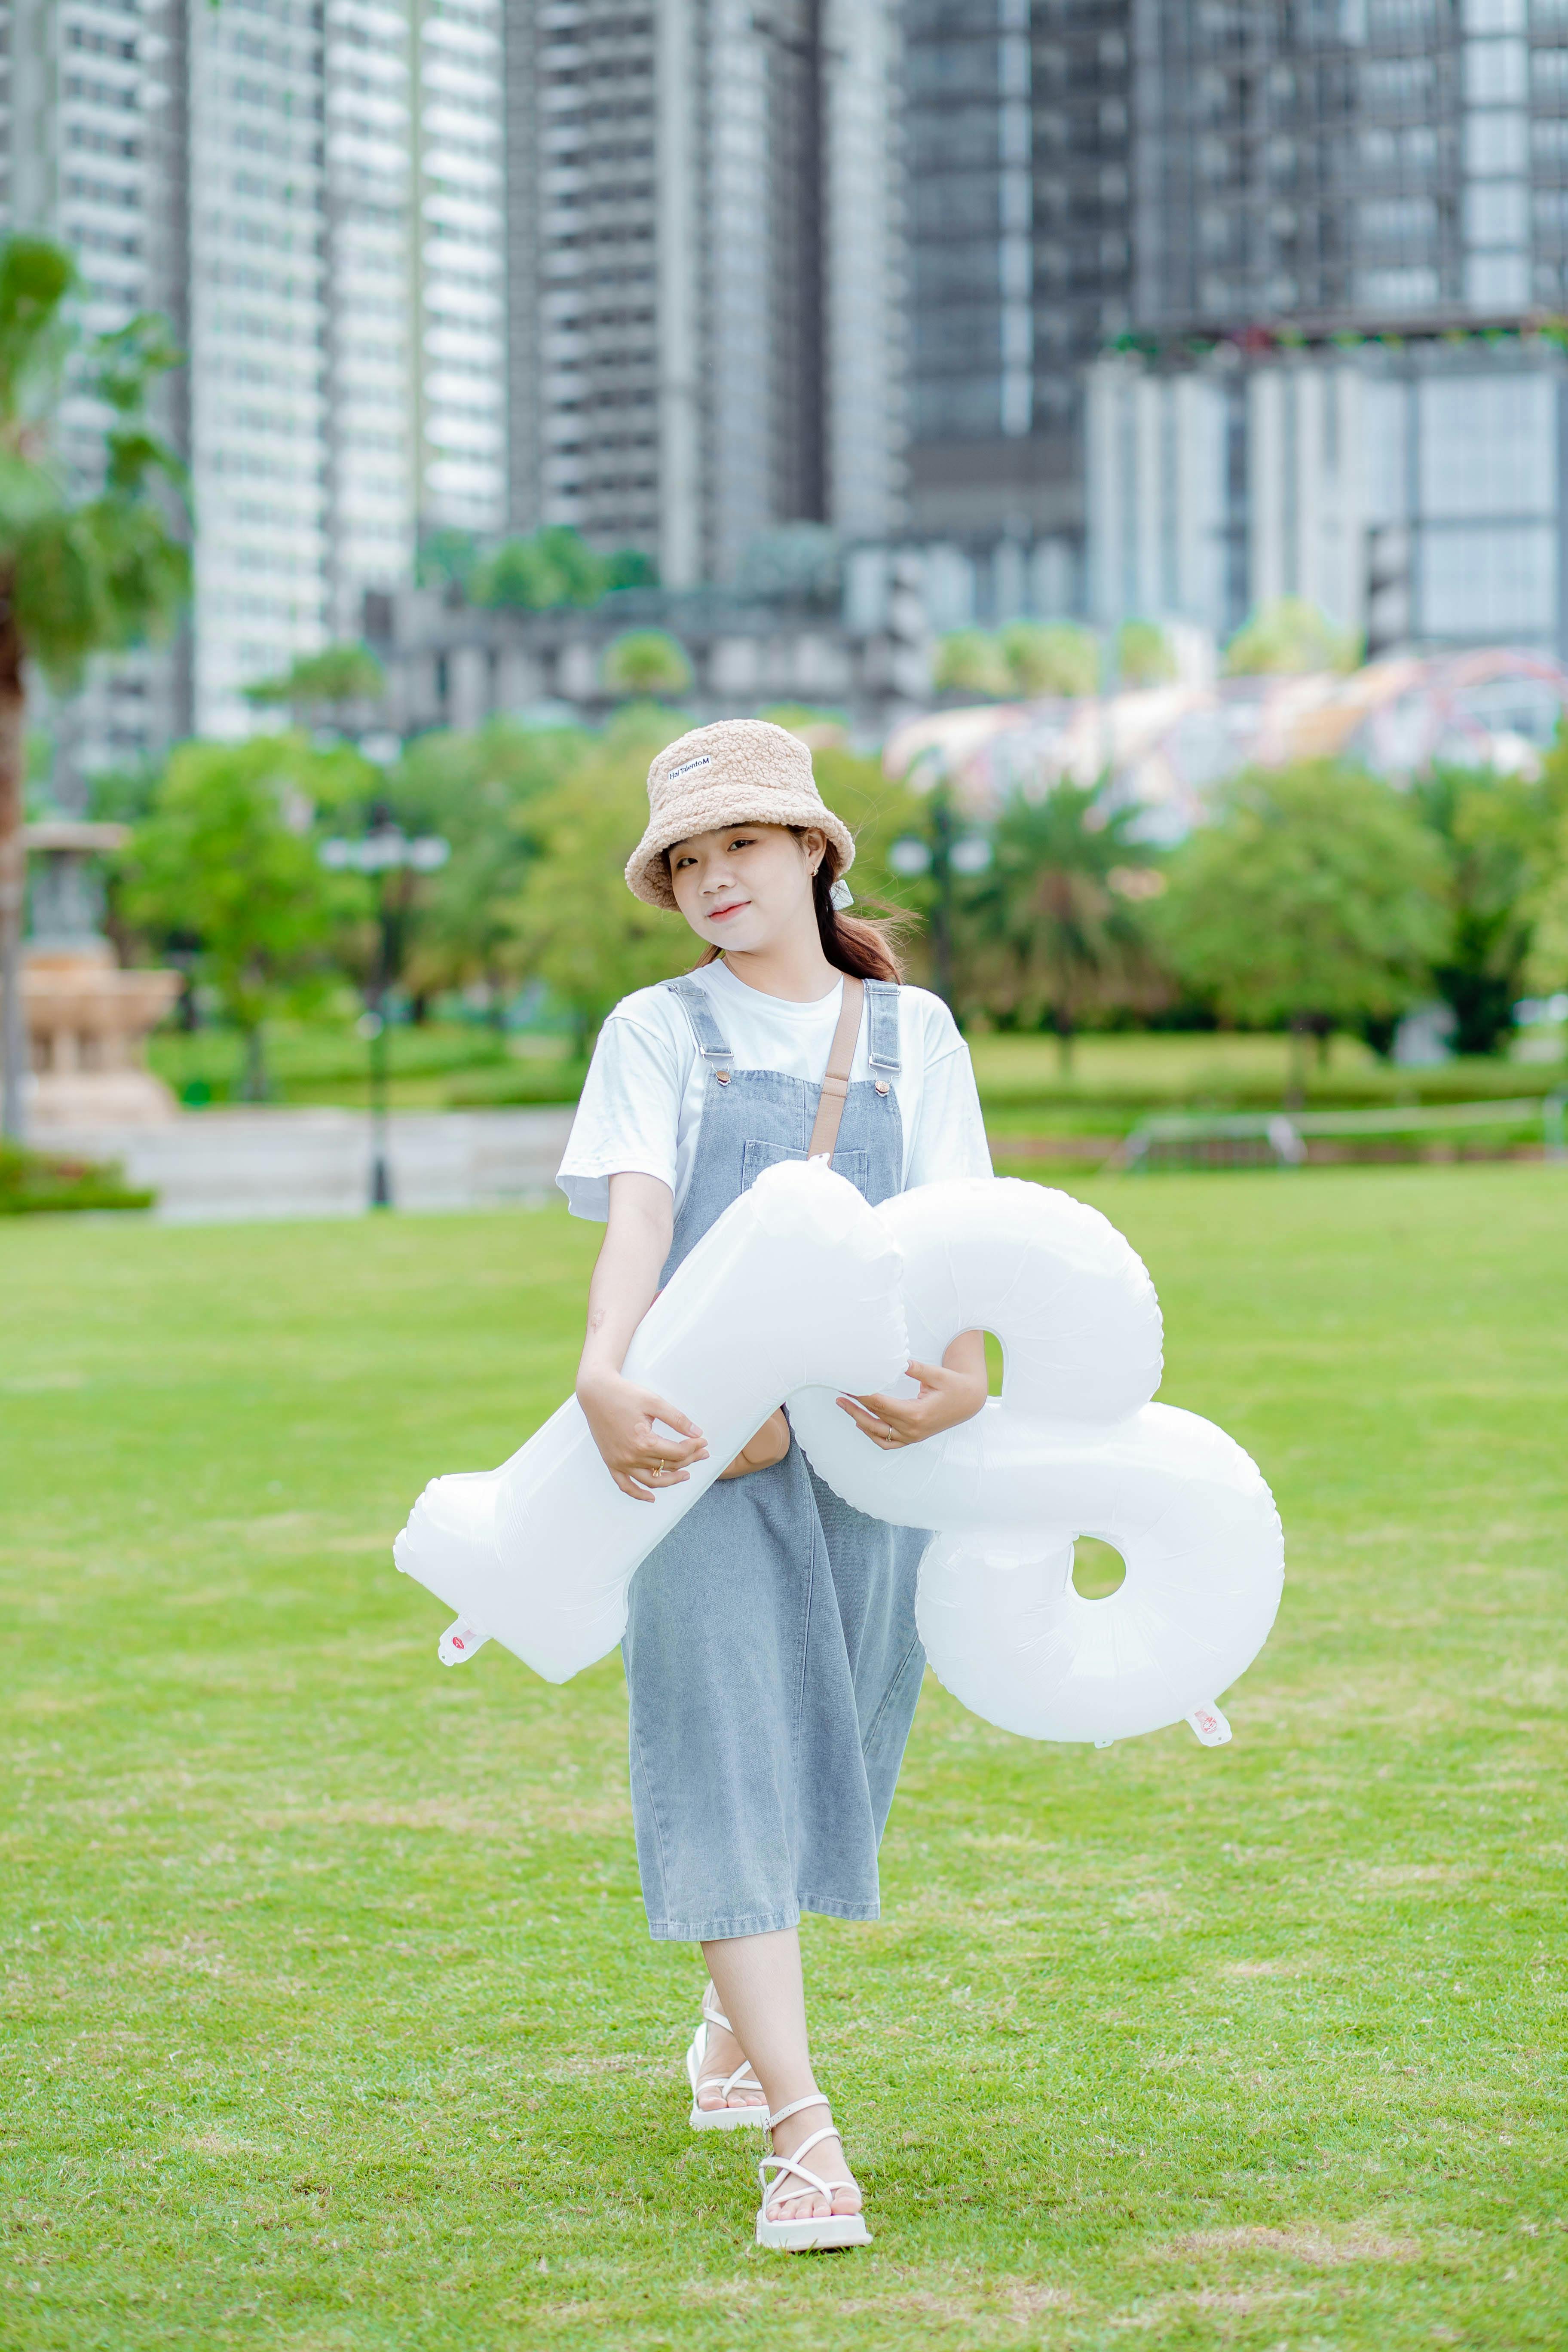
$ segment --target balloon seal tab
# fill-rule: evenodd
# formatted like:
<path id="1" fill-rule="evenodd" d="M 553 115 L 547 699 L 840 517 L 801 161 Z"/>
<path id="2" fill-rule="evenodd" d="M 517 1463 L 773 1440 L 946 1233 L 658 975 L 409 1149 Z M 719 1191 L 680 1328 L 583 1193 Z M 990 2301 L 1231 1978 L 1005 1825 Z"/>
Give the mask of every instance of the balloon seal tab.
<path id="1" fill-rule="evenodd" d="M 1096 1749 L 1108 1749 L 1115 1744 L 1114 1740 L 1110 1738 L 1097 1738 L 1094 1743 Z"/>
<path id="2" fill-rule="evenodd" d="M 1217 1706 L 1206 1704 L 1194 1709 L 1185 1717 L 1201 1744 L 1206 1747 L 1216 1747 L 1228 1743 L 1233 1736 L 1230 1725 Z"/>
<path id="3" fill-rule="evenodd" d="M 483 1645 L 489 1637 L 464 1619 L 458 1619 L 439 1639 L 437 1653 L 441 1663 L 448 1667 L 465 1663 Z"/>

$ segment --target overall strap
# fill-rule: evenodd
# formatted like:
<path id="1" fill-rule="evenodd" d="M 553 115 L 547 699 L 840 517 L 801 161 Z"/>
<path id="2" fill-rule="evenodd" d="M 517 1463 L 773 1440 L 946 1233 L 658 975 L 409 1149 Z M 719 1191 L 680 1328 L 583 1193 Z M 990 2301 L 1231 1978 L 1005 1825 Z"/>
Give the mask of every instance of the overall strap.
<path id="1" fill-rule="evenodd" d="M 808 1160 L 823 1157 L 831 1161 L 842 1118 L 862 1017 L 864 987 L 858 977 L 844 975 L 842 1006 L 832 1044 L 807 1151 Z"/>
<path id="2" fill-rule="evenodd" d="M 730 1046 L 723 1039 L 714 1016 L 711 998 L 707 991 L 689 976 L 681 976 L 662 983 L 680 1003 L 692 1030 L 699 1055 L 706 1063 L 730 1064 L 731 1057 Z"/>
<path id="3" fill-rule="evenodd" d="M 897 982 L 868 980 L 864 983 L 868 1003 L 868 1058 L 873 1070 L 897 1075 L 901 1068 L 899 1027 L 899 987 Z"/>

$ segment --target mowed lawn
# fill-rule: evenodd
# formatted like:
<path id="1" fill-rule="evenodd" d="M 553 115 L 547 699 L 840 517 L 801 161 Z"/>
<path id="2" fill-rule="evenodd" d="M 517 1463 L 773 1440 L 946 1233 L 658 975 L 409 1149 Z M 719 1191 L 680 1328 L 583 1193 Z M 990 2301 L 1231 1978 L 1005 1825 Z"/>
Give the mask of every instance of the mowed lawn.
<path id="1" fill-rule="evenodd" d="M 1568 1171 L 1510 1167 L 1127 1180 L 1089 1191 L 1146 1255 L 1167 1316 L 1167 1399 L 1216 1417 L 1257 1454 L 1283 1509 L 1289 1577 L 1275 1637 L 1229 1700 L 1235 1743 L 1205 1752 L 1184 1727 L 1104 1751 L 1030 1745 L 971 1718 L 928 1682 L 885 1851 L 882 1924 L 808 1923 L 821 2063 L 868 2194 L 873 2250 L 795 2262 L 753 2249 L 754 2140 L 689 2134 L 680 2060 L 702 1971 L 696 1953 L 646 1937 L 629 1839 L 619 1663 L 552 1689 L 499 1651 L 447 1673 L 433 1654 L 444 1612 L 391 1570 L 388 1543 L 426 1475 L 501 1459 L 568 1388 L 595 1233 L 554 1213 L 208 1230 L 22 1221 L 0 1232 L 0 1567 L 5 1574 L 1 2344 L 12 2347 L 289 2347 L 302 2352 L 563 2347 L 1560 2347 L 1568 2338 L 1568 2208 L 1563 2131 Z"/>

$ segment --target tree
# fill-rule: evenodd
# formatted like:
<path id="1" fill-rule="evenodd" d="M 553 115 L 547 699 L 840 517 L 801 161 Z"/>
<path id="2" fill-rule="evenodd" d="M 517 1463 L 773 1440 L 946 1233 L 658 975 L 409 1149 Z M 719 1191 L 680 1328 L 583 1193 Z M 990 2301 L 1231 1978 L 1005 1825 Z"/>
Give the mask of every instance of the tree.
<path id="1" fill-rule="evenodd" d="M 605 560 L 608 574 L 608 586 L 611 591 L 641 588 L 657 588 L 659 584 L 658 568 L 656 557 L 641 549 L 624 547 L 613 551 Z"/>
<path id="2" fill-rule="evenodd" d="M 296 724 L 305 724 L 326 709 L 349 702 L 378 702 L 385 693 L 386 678 L 381 663 L 363 643 L 341 643 L 297 657 L 284 674 L 257 682 L 245 689 L 245 698 L 257 708 L 287 707 Z"/>
<path id="3" fill-rule="evenodd" d="M 264 1022 L 286 1003 L 310 997 L 331 978 L 330 950 L 341 927 L 367 912 L 364 887 L 357 877 L 326 873 L 319 860 L 312 825 L 316 811 L 367 795 L 374 771 L 352 751 L 320 751 L 292 734 L 262 736 L 242 743 L 192 741 L 174 752 L 151 813 L 132 836 L 123 904 L 130 920 L 154 933 L 195 936 L 197 971 L 214 988 L 245 1043 L 244 1097 L 260 1101 L 266 1097 Z"/>
<path id="4" fill-rule="evenodd" d="M 1100 646 L 1090 631 L 1070 621 L 1044 624 L 1020 620 L 1009 625 L 1000 633 L 999 646 L 1008 666 L 1013 689 L 1022 696 L 1078 698 L 1090 696 L 1098 690 L 1100 669 Z"/>
<path id="5" fill-rule="evenodd" d="M 680 721 L 644 707 L 625 712 L 563 782 L 531 812 L 531 828 L 539 845 L 514 905 L 513 916 L 522 970 L 543 980 L 573 1019 L 578 1052 L 586 1055 L 605 1016 L 622 995 L 690 966 L 697 953 L 691 934 L 680 917 L 646 905 L 626 889 L 624 865 L 647 823 L 646 772 L 656 751 L 680 732 Z"/>
<path id="6" fill-rule="evenodd" d="M 0 1052 L 5 1068 L 0 1131 L 19 1140 L 22 1129 L 21 1088 L 26 1053 L 20 970 L 25 878 L 24 816 L 27 666 L 36 665 L 61 692 L 75 687 L 92 656 L 124 649 L 171 632 L 189 593 L 190 559 L 157 500 L 159 487 L 184 492 L 184 471 L 173 452 L 149 428 L 144 409 L 153 379 L 178 361 L 164 320 L 144 313 L 112 333 L 83 340 L 72 313 L 75 266 L 62 247 L 34 236 L 12 236 L 0 248 Z M 71 487 L 58 446 L 61 407 L 68 389 L 89 394 L 107 419 L 94 427 L 96 485 L 84 496 Z"/>
<path id="7" fill-rule="evenodd" d="M 444 868 L 420 881 L 420 907 L 403 977 L 416 1004 L 437 990 L 481 983 L 487 990 L 493 1018 L 500 1019 L 506 985 L 523 969 L 513 906 L 538 848 L 536 811 L 585 759 L 594 739 L 575 728 L 530 729 L 499 717 L 472 732 L 432 731 L 415 740 L 385 782 L 384 795 L 393 814 L 410 834 L 439 835 L 449 842 L 451 854 Z"/>
<path id="8" fill-rule="evenodd" d="M 440 588 L 455 587 L 466 595 L 480 560 L 479 543 L 474 532 L 456 527 L 444 527 L 428 531 L 421 537 L 416 558 L 416 581 L 421 587 Z"/>
<path id="9" fill-rule="evenodd" d="M 1531 923 L 1531 946 L 1522 978 L 1531 992 L 1548 995 L 1568 988 L 1568 725 L 1560 720 L 1558 735 L 1543 763 L 1542 787 L 1550 814 L 1533 861 L 1535 874 L 1525 902 Z"/>
<path id="10" fill-rule="evenodd" d="M 1175 656 L 1163 629 L 1155 622 L 1135 618 L 1124 621 L 1117 632 L 1114 655 L 1117 675 L 1124 688 L 1152 688 L 1173 680 L 1178 673 Z"/>
<path id="11" fill-rule="evenodd" d="M 1100 789 L 1063 782 L 1038 798 L 1015 793 L 994 827 L 992 865 L 967 892 L 962 916 L 963 992 L 1004 1026 L 1050 1027 L 1058 1036 L 1064 1074 L 1070 1066 L 1072 1043 L 1087 1013 L 1117 1005 L 1157 1003 L 1164 992 L 1149 947 L 1141 906 L 1145 884 L 1157 892 L 1161 881 L 1150 850 L 1133 837 L 1137 810 L 1108 811 Z"/>
<path id="12" fill-rule="evenodd" d="M 557 525 L 544 528 L 535 534 L 532 543 L 546 564 L 552 568 L 559 584 L 554 604 L 589 608 L 601 603 L 612 582 L 608 560 L 592 548 L 573 527 Z"/>
<path id="13" fill-rule="evenodd" d="M 1327 761 L 1281 770 L 1244 772 L 1218 802 L 1215 821 L 1193 833 L 1172 858 L 1168 893 L 1151 910 L 1170 964 L 1190 988 L 1213 1001 L 1222 1016 L 1250 1026 L 1288 1023 L 1295 1039 L 1291 1096 L 1299 1101 L 1304 1081 L 1301 1045 L 1307 1035 L 1396 1015 L 1420 994 L 1445 939 L 1442 864 L 1435 845 L 1407 797 L 1362 772 Z"/>
<path id="14" fill-rule="evenodd" d="M 1432 969 L 1436 989 L 1455 1015 L 1454 1045 L 1460 1054 L 1490 1055 L 1500 1050 L 1514 1032 L 1514 1003 L 1524 993 L 1543 887 L 1556 861 L 1556 834 L 1563 814 L 1560 785 L 1554 773 L 1537 778 L 1440 767 L 1414 785 L 1413 800 L 1440 847 L 1447 872 L 1446 900 L 1450 933 Z"/>
<path id="15" fill-rule="evenodd" d="M 478 605 L 541 611 L 574 604 L 593 604 L 601 600 L 606 583 L 602 566 L 573 531 L 564 534 L 581 549 L 581 563 L 559 546 L 552 546 L 550 534 L 507 538 L 476 567 L 469 587 L 470 600 Z"/>
<path id="16" fill-rule="evenodd" d="M 1263 604 L 1238 630 L 1226 647 L 1224 667 L 1230 675 L 1289 675 L 1352 670 L 1360 658 L 1361 646 L 1354 634 L 1338 629 L 1316 605 L 1300 597 L 1280 597 Z"/>
<path id="17" fill-rule="evenodd" d="M 1006 660 L 995 640 L 983 630 L 966 629 L 949 633 L 938 639 L 932 663 L 932 686 L 937 692 L 957 692 L 1005 698 L 1014 691 L 1014 679 Z"/>
<path id="18" fill-rule="evenodd" d="M 607 692 L 623 698 L 672 698 L 689 691 L 693 682 L 693 671 L 685 649 L 674 636 L 662 630 L 649 629 L 626 632 L 611 640 L 602 657 L 601 675 Z"/>
<path id="19" fill-rule="evenodd" d="M 654 559 L 639 549 L 623 548 L 605 556 L 595 550 L 570 526 L 549 526 L 531 535 L 507 538 L 473 566 L 464 583 L 471 601 L 479 605 L 540 611 L 573 606 L 591 608 L 617 589 L 657 586 L 658 575 Z"/>
<path id="20" fill-rule="evenodd" d="M 878 759 L 857 752 L 842 741 L 818 742 L 816 729 L 800 730 L 812 746 L 815 775 L 825 803 L 847 824 L 856 840 L 856 859 L 848 883 L 858 913 L 885 922 L 913 972 L 928 972 L 929 924 L 935 893 L 930 873 L 913 877 L 899 870 L 891 856 L 894 845 L 925 837 L 931 812 L 929 800 L 884 772 Z"/>

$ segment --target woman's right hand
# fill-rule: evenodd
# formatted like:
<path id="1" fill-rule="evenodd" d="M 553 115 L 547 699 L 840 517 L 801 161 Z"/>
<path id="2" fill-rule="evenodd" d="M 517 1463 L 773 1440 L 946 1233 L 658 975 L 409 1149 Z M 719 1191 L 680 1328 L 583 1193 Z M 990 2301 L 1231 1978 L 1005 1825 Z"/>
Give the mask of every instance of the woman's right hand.
<path id="1" fill-rule="evenodd" d="M 579 1377 L 575 1393 L 595 1442 L 618 1488 L 633 1499 L 652 1501 L 656 1493 L 689 1479 L 689 1465 L 708 1459 L 708 1448 L 700 1430 L 666 1400 L 616 1372 L 603 1370 Z"/>

